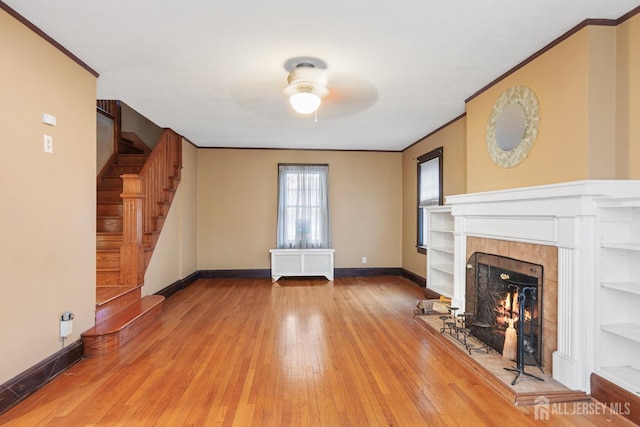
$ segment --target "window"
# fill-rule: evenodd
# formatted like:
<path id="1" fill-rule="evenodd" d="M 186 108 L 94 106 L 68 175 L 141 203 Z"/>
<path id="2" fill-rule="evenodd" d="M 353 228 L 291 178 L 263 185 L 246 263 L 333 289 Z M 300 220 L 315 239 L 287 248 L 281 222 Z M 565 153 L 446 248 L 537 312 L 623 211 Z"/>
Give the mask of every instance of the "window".
<path id="1" fill-rule="evenodd" d="M 425 210 L 426 206 L 439 205 L 443 205 L 443 148 L 440 147 L 422 156 L 418 157 L 417 162 L 418 190 L 417 243 L 418 251 L 422 253 L 426 252 L 424 248 L 427 246 L 427 227 L 426 223 L 427 217 Z"/>
<path id="2" fill-rule="evenodd" d="M 301 249 L 332 248 L 328 197 L 328 165 L 299 165 L 279 164 L 277 248 L 282 249 Z"/>

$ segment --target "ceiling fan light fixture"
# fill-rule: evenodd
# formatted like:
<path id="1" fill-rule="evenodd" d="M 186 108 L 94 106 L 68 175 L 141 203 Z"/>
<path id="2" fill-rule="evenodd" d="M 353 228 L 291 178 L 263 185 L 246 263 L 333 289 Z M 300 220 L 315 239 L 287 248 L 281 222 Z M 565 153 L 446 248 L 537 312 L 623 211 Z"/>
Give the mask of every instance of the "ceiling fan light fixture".
<path id="1" fill-rule="evenodd" d="M 290 84 L 285 90 L 285 94 L 289 97 L 289 101 L 294 110 L 301 114 L 310 114 L 315 112 L 319 107 L 323 98 L 328 94 L 325 69 L 316 67 L 313 62 L 304 61 L 295 65 L 291 70 L 286 81 Z"/>
<path id="2" fill-rule="evenodd" d="M 298 91 L 290 96 L 289 101 L 291 105 L 295 111 L 301 114 L 309 114 L 315 112 L 319 107 L 321 103 L 321 98 L 317 95 L 309 91 L 302 91 Z"/>

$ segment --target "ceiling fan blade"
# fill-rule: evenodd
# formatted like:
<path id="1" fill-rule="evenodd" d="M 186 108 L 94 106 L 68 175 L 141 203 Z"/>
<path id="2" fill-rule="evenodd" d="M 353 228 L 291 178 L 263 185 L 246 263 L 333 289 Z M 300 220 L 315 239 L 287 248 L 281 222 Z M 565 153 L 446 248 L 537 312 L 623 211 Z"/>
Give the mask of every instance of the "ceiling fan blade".
<path id="1" fill-rule="evenodd" d="M 245 109 L 253 112 L 259 115 L 282 119 L 292 118 L 293 114 L 285 96 L 282 92 L 283 87 L 282 82 L 270 81 L 250 81 L 239 83 L 233 86 L 229 94 L 236 104 Z"/>
<path id="2" fill-rule="evenodd" d="M 377 88 L 367 80 L 359 76 L 352 74 L 340 74 L 335 76 L 329 75 L 329 94 L 325 97 L 318 113 L 324 118 L 329 119 L 337 119 L 359 113 L 369 108 L 375 104 L 378 98 Z"/>
<path id="3" fill-rule="evenodd" d="M 258 115 L 285 120 L 297 120 L 302 116 L 292 109 L 285 94 L 286 78 L 280 79 L 274 78 L 264 79 L 263 76 L 243 79 L 234 85 L 229 94 L 237 105 Z M 354 74 L 334 74 L 328 73 L 328 94 L 322 98 L 322 102 L 318 110 L 318 117 L 322 120 L 335 120 L 362 112 L 366 110 L 376 103 L 378 96 L 376 87 L 367 80 Z"/>

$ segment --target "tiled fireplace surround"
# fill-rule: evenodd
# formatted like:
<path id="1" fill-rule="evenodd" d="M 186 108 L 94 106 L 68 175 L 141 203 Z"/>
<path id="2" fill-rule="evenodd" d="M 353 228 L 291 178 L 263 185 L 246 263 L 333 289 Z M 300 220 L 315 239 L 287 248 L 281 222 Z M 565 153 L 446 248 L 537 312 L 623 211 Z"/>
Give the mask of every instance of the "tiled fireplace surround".
<path id="1" fill-rule="evenodd" d="M 557 274 L 558 252 L 556 247 L 501 240 L 472 237 L 467 237 L 467 261 L 474 252 L 481 252 L 508 257 L 519 260 L 543 265 L 544 269 L 543 275 L 542 328 L 543 326 L 542 340 L 543 350 L 542 365 L 544 372 L 548 374 L 552 374 L 552 354 L 556 350 L 557 334 Z"/>
<path id="2" fill-rule="evenodd" d="M 638 193 L 638 181 L 579 181 L 559 184 L 450 196 L 445 199 L 455 220 L 454 235 L 454 287 L 453 304 L 464 311 L 465 297 L 466 263 L 470 255 L 477 251 L 504 256 L 542 265 L 544 269 L 543 332 L 543 364 L 546 373 L 570 389 L 590 392 L 590 374 L 596 370 L 595 352 L 597 324 L 595 302 L 597 284 L 597 200 L 608 197 L 619 197 L 630 192 Z"/>

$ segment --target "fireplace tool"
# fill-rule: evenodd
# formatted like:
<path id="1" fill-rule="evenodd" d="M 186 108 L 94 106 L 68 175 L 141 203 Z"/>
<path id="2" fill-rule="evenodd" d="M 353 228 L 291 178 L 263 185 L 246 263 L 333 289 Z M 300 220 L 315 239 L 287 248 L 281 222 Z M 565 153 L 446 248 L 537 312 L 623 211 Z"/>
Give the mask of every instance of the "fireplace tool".
<path id="1" fill-rule="evenodd" d="M 532 305 L 535 305 L 537 293 L 537 287 L 531 286 L 524 284 L 516 285 L 511 282 L 509 288 L 518 291 L 519 314 L 517 345 L 517 353 L 516 368 L 503 368 L 506 370 L 517 373 L 510 385 L 515 385 L 522 374 L 540 381 L 544 381 L 544 379 L 526 372 L 525 371 L 525 353 L 524 342 L 525 332 L 524 328 L 525 322 L 525 305 L 526 293 L 529 292 L 532 300 Z M 538 367 L 542 372 L 542 369 L 537 360 L 535 361 Z M 530 332 L 533 336 L 533 328 L 530 328 Z"/>
<path id="2" fill-rule="evenodd" d="M 446 306 L 447 310 L 449 311 L 449 315 L 443 315 L 438 317 L 442 322 L 441 334 L 445 334 L 445 332 L 463 345 L 471 356 L 473 350 L 485 350 L 488 354 L 492 348 L 489 345 L 482 343 L 474 345 L 468 340 L 472 337 L 469 325 L 473 324 L 474 327 L 487 328 L 491 326 L 488 323 L 472 322 L 473 313 L 461 313 L 457 314 L 458 307 Z"/>

